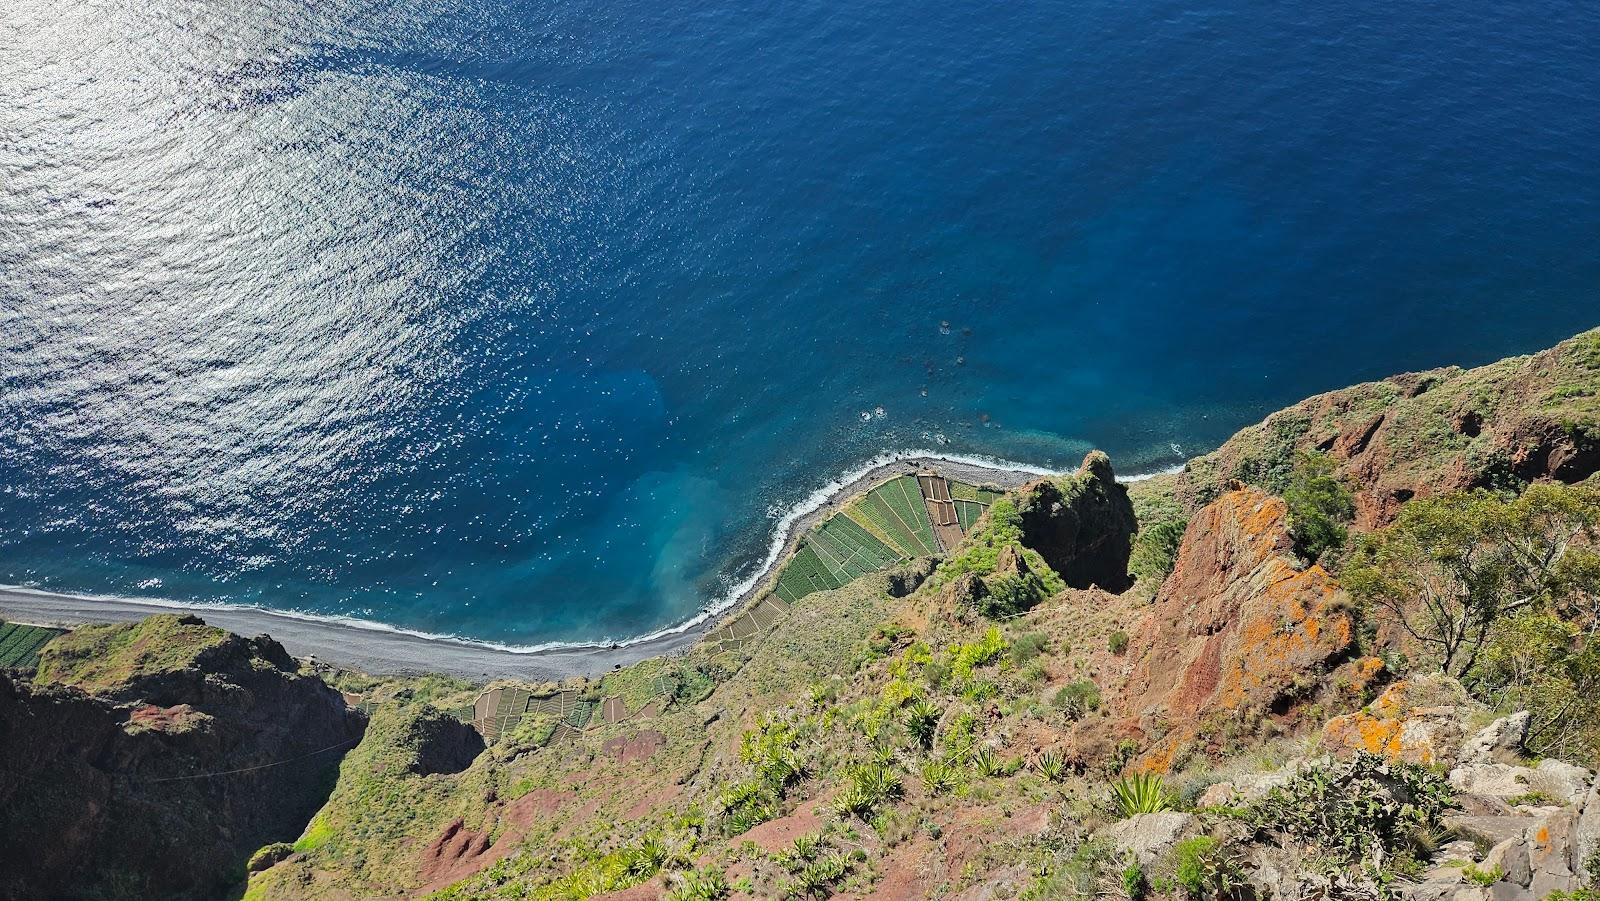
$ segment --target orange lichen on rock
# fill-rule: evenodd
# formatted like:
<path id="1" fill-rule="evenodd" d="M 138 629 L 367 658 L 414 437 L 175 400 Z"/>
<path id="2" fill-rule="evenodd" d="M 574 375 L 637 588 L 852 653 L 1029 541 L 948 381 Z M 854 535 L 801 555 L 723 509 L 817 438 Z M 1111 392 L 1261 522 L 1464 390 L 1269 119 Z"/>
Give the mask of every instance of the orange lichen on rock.
<path id="1" fill-rule="evenodd" d="M 1459 684 L 1442 675 L 1397 682 L 1384 691 L 1367 709 L 1331 719 L 1323 729 L 1323 745 L 1335 753 L 1361 750 L 1413 763 L 1430 764 L 1452 758 L 1463 740 L 1461 710 L 1468 702 Z"/>
<path id="2" fill-rule="evenodd" d="M 1199 737 L 1203 723 L 1270 715 L 1289 717 L 1326 671 L 1339 664 L 1352 648 L 1353 623 L 1344 608 L 1344 591 L 1318 564 L 1302 568 L 1292 553 L 1284 501 L 1251 488 L 1235 487 L 1196 514 L 1185 533 L 1175 568 L 1137 629 L 1128 653 L 1131 665 L 1126 679 L 1113 693 L 1111 709 L 1145 736 L 1158 736 L 1137 764 L 1144 768 L 1171 761 L 1181 747 Z"/>

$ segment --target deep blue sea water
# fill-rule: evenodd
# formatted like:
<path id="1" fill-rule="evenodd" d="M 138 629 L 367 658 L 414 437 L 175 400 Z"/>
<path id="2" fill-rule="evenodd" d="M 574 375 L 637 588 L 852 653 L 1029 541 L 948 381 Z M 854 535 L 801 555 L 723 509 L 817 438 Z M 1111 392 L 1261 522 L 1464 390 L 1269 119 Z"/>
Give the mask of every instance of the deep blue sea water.
<path id="1" fill-rule="evenodd" d="M 764 558 L 777 517 L 835 476 L 880 453 L 925 448 L 1068 468 L 1093 444 L 1109 449 L 1122 472 L 1156 468 L 1213 446 L 1242 424 L 1309 393 L 1397 371 L 1529 352 L 1600 321 L 1600 16 L 1584 2 L 1053 0 L 1033 3 L 399 0 L 9 0 L 0 23 L 0 581 L 61 590 L 269 605 L 514 643 L 632 636 L 682 620 L 723 593 Z"/>

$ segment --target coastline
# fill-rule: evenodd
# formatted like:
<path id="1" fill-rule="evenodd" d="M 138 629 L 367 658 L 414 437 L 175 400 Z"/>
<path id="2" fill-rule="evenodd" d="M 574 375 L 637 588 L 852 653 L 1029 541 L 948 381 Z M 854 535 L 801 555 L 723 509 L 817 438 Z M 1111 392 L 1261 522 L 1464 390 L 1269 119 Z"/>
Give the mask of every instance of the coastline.
<path id="1" fill-rule="evenodd" d="M 728 616 L 736 615 L 762 592 L 774 572 L 813 526 L 849 501 L 890 476 L 925 468 L 964 482 L 1012 488 L 1053 472 L 1042 468 L 920 453 L 874 459 L 861 469 L 831 481 L 779 520 L 766 562 L 725 596 L 683 623 L 626 641 L 515 647 L 453 636 L 429 635 L 353 618 L 313 616 L 246 606 L 187 604 L 155 600 L 70 595 L 12 586 L 0 587 L 0 618 L 51 626 L 134 620 L 161 611 L 191 613 L 216 626 L 247 636 L 269 634 L 294 654 L 376 675 L 435 672 L 476 680 L 511 677 L 534 681 L 553 681 L 580 676 L 592 677 L 645 659 L 686 650 Z M 1134 482 L 1149 475 L 1122 479 Z"/>

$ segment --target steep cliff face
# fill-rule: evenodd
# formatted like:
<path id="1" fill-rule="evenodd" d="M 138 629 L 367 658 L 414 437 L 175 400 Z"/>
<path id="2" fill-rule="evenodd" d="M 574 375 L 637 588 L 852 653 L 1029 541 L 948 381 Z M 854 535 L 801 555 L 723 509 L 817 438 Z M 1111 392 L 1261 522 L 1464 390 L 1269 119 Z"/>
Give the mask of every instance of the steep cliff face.
<path id="1" fill-rule="evenodd" d="M 1337 461 L 1339 472 L 1355 489 L 1357 528 L 1385 525 L 1409 498 L 1474 487 L 1550 478 L 1574 484 L 1600 472 L 1600 331 L 1595 329 L 1532 356 L 1511 358 L 1471 370 L 1448 368 L 1402 375 L 1312 397 L 1239 432 L 1215 452 L 1193 460 L 1177 481 L 1177 493 L 1192 512 L 1220 494 L 1229 479 L 1236 479 L 1281 492 L 1297 451 L 1322 451 Z"/>
<path id="2" fill-rule="evenodd" d="M 193 617 L 155 616 L 137 624 L 91 627 L 63 637 L 45 649 L 37 683 L 0 679 L 0 836 L 0 898 L 188 898 L 217 896 L 229 883 L 242 881 L 248 856 L 262 845 L 296 836 L 330 791 L 340 758 L 360 737 L 364 721 L 321 681 L 296 675 L 290 657 L 271 639 L 246 639 L 209 627 Z"/>
<path id="3" fill-rule="evenodd" d="M 1163 769 L 1176 753 L 1217 729 L 1246 730 L 1266 716 L 1286 717 L 1352 650 L 1352 623 L 1341 588 L 1319 565 L 1301 568 L 1293 555 L 1284 502 L 1254 489 L 1235 487 L 1197 513 L 1186 530 L 1175 569 L 1132 634 L 1128 674 L 1113 698 L 1113 711 L 1148 750 L 1144 763 Z"/>
<path id="4" fill-rule="evenodd" d="M 1131 585 L 1127 567 L 1133 539 L 1138 527 L 1127 489 L 1116 482 L 1109 458 L 1097 450 L 1087 455 L 1075 476 L 1067 478 L 1035 481 L 1023 488 L 1017 502 L 1023 534 L 1023 543 L 1039 552 L 1047 564 L 1072 588 L 1096 586 L 1116 593 Z"/>

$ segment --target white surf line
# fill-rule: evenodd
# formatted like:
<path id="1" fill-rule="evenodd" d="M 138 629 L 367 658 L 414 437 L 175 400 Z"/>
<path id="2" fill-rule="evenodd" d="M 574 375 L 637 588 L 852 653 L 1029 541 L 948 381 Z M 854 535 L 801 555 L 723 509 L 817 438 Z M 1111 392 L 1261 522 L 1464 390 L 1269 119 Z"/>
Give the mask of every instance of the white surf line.
<path id="1" fill-rule="evenodd" d="M 779 562 L 795 524 L 833 499 L 839 492 L 883 467 L 918 460 L 943 462 L 998 472 L 1045 476 L 1066 474 L 1073 470 L 1057 470 L 988 456 L 951 454 L 924 450 L 913 450 L 879 455 L 856 468 L 837 476 L 788 509 L 778 520 L 764 561 L 752 574 L 728 590 L 694 616 L 679 623 L 633 638 L 584 641 L 554 641 L 528 645 L 516 645 L 446 633 L 429 632 L 359 617 L 226 602 L 185 601 L 109 594 L 55 592 L 28 586 L 0 585 L 0 590 L 49 598 L 53 596 L 185 611 L 234 611 L 306 622 L 331 625 L 521 655 L 569 651 L 612 650 L 658 641 L 685 633 L 734 606 L 768 577 Z M 1134 482 L 1182 470 L 1182 464 L 1152 472 L 1117 479 L 1122 482 Z"/>

